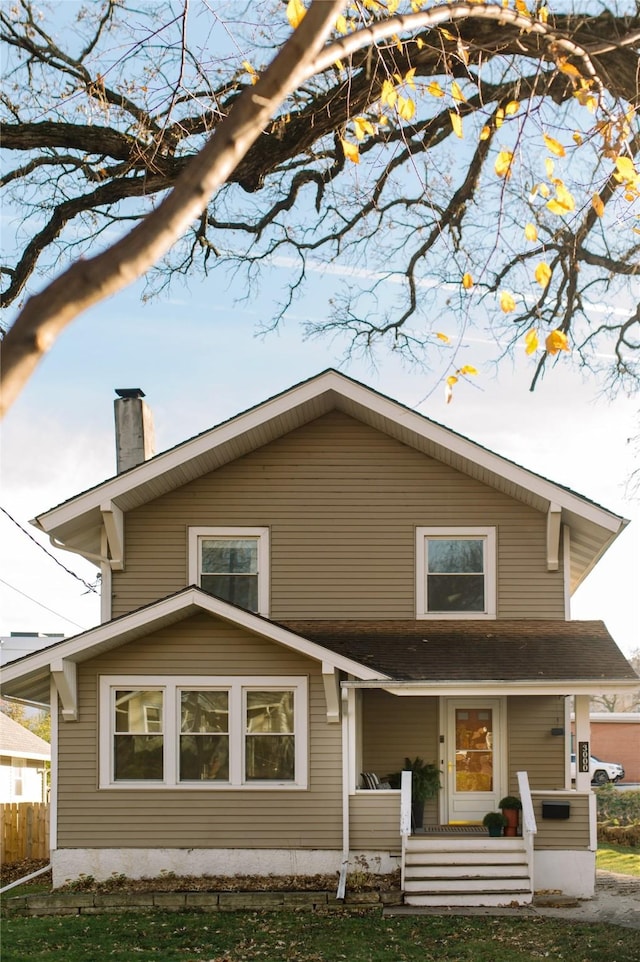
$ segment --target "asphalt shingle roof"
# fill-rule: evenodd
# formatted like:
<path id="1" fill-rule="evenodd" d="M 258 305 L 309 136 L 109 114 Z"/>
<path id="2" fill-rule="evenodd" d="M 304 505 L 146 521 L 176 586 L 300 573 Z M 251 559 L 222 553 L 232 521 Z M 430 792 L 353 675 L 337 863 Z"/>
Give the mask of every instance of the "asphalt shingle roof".
<path id="1" fill-rule="evenodd" d="M 25 754 L 49 758 L 51 753 L 50 744 L 2 712 L 0 712 L 0 755 L 10 755 L 19 757 Z"/>
<path id="2" fill-rule="evenodd" d="M 388 621 L 368 622 L 296 621 L 283 623 L 284 627 L 329 649 L 398 680 L 425 681 L 479 681 L 496 680 L 511 681 L 618 680 L 638 677 L 601 621 L 539 621 L 519 620 L 483 622 L 471 621 Z"/>

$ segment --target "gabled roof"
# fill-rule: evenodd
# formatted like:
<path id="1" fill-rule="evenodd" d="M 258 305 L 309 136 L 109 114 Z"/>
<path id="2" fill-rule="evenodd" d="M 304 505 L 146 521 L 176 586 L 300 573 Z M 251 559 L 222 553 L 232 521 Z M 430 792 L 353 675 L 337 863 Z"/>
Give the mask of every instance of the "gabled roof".
<path id="1" fill-rule="evenodd" d="M 0 711 L 0 755 L 5 756 L 49 760 L 51 756 L 51 747 L 46 741 L 5 714 Z"/>
<path id="2" fill-rule="evenodd" d="M 62 672 L 65 664 L 72 666 L 200 613 L 206 613 L 319 661 L 330 670 L 341 670 L 361 679 L 372 679 L 381 677 L 379 672 L 359 663 L 348 657 L 324 648 L 265 618 L 211 596 L 193 585 L 174 594 L 89 630 L 10 663 L 2 671 L 1 694 L 44 704 L 49 703 L 51 673 Z"/>
<path id="3" fill-rule="evenodd" d="M 336 371 L 328 370 L 93 488 L 38 516 L 33 522 L 56 541 L 83 554 L 99 556 L 101 548 L 102 509 L 115 508 L 125 512 L 146 503 L 275 440 L 335 409 L 465 474 L 547 515 L 552 508 L 571 529 L 571 590 L 577 588 L 628 521 L 584 497 L 514 463 L 434 421 Z"/>

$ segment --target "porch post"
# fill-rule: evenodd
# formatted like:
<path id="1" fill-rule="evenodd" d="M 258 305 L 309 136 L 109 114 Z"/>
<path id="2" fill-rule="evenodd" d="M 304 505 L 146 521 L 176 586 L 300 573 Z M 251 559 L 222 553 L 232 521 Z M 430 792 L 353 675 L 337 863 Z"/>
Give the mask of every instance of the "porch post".
<path id="1" fill-rule="evenodd" d="M 590 754 L 590 724 L 589 709 L 590 699 L 588 695 L 575 695 L 575 737 L 576 771 L 576 790 L 582 792 L 590 792 L 591 778 L 589 771 L 580 772 L 580 752 L 581 746 L 587 758 Z"/>

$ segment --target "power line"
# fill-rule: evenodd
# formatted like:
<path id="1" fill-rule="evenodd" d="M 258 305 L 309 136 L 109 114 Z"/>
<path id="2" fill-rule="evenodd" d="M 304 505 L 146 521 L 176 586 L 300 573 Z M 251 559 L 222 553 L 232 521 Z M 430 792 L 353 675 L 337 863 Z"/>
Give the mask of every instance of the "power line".
<path id="1" fill-rule="evenodd" d="M 86 630 L 85 628 L 72 620 L 51 609 L 14 586 L 5 581 L 4 579 L 0 578 L 0 583 L 4 584 L 7 587 L 21 595 L 38 606 L 80 629 L 82 631 Z"/>
<path id="2" fill-rule="evenodd" d="M 50 552 L 32 536 L 30 532 L 23 527 L 17 520 L 12 517 L 6 509 L 0 506 L 0 511 L 16 525 L 19 529 L 24 534 L 54 562 L 67 573 L 83 584 L 86 588 L 95 593 L 98 593 L 96 584 L 91 584 L 85 580 L 63 564 Z"/>

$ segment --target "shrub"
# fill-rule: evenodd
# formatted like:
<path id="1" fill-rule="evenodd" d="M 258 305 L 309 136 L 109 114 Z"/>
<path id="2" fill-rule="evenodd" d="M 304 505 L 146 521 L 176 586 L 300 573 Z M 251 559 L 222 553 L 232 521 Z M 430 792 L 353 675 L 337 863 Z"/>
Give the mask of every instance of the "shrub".
<path id="1" fill-rule="evenodd" d="M 596 790 L 598 817 L 598 821 L 606 822 L 614 820 L 621 825 L 628 825 L 640 821 L 640 791 L 621 791 L 609 784 Z"/>

